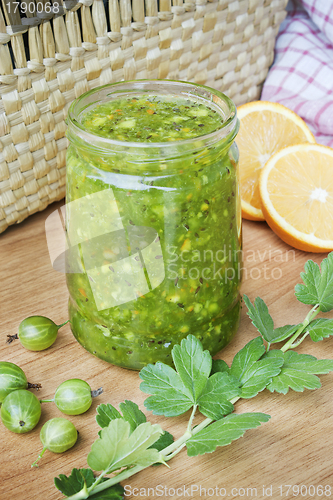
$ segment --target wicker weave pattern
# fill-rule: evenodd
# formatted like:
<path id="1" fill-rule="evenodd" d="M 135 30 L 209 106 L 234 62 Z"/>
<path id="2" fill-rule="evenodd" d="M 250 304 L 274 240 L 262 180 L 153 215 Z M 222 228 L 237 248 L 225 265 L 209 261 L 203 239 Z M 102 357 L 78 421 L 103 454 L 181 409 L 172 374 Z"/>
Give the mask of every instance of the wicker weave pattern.
<path id="1" fill-rule="evenodd" d="M 82 93 L 97 86 L 122 80 L 154 78 L 180 79 L 208 85 L 228 94 L 238 104 L 259 98 L 261 85 L 273 60 L 275 38 L 280 24 L 284 18 L 287 0 L 203 0 L 172 0 L 159 0 L 159 8 L 156 0 L 109 0 L 108 17 L 102 0 L 81 0 L 65 15 L 39 25 L 41 20 L 30 15 L 30 28 L 23 24 L 15 34 L 6 25 L 0 9 L 0 234 L 10 225 L 21 221 L 31 214 L 64 197 L 65 193 L 65 156 L 67 144 L 65 119 L 69 104 Z M 30 59 L 27 61 L 22 34 L 28 32 Z M 9 45 L 13 51 L 16 68 L 12 64 Z M 5 12 L 7 25 L 14 22 Z M 15 23 L 21 25 L 20 18 L 16 16 Z"/>

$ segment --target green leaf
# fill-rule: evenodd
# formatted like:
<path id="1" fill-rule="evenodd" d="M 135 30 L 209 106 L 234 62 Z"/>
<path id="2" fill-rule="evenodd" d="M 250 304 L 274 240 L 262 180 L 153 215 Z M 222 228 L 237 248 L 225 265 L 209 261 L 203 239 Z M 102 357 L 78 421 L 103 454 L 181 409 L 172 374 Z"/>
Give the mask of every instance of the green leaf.
<path id="1" fill-rule="evenodd" d="M 253 325 L 257 328 L 259 332 L 267 342 L 271 344 L 283 341 L 295 333 L 299 325 L 288 325 L 274 329 L 274 323 L 267 306 L 263 300 L 259 297 L 256 298 L 253 305 L 247 296 L 244 293 L 243 298 L 248 309 L 247 313 L 251 320 Z"/>
<path id="2" fill-rule="evenodd" d="M 67 497 L 71 496 L 79 492 L 83 489 L 85 480 L 87 488 L 88 488 L 94 483 L 95 479 L 92 469 L 78 469 L 74 468 L 69 477 L 61 473 L 58 478 L 54 478 L 55 486 Z M 116 484 L 107 489 L 102 492 L 94 494 L 88 497 L 96 500 L 123 500 L 124 496 L 124 488 L 120 484 Z M 107 481 L 107 478 L 102 478 L 101 482 Z"/>
<path id="3" fill-rule="evenodd" d="M 104 405 L 106 404 L 101 404 L 97 407 L 96 411 L 97 411 L 96 421 L 99 426 L 103 428 L 108 426 L 110 422 L 111 421 L 122 417 L 118 410 L 115 408 L 110 404 Z"/>
<path id="4" fill-rule="evenodd" d="M 241 386 L 247 379 L 246 377 L 243 381 L 243 378 L 247 371 L 256 361 L 260 359 L 265 352 L 265 348 L 262 337 L 256 337 L 243 347 L 235 356 L 232 363 L 230 370 L 230 374 L 238 379 Z"/>
<path id="5" fill-rule="evenodd" d="M 301 323 L 294 325 L 287 325 L 279 327 L 274 329 L 274 339 L 269 343 L 276 343 L 285 340 L 293 335 L 297 330 L 300 327 Z"/>
<path id="6" fill-rule="evenodd" d="M 240 397 L 245 398 L 251 398 L 255 396 L 267 386 L 271 382 L 272 378 L 279 374 L 284 362 L 283 356 L 268 359 L 265 355 L 265 348 L 262 337 L 256 337 L 247 344 L 234 357 L 230 370 L 230 374 L 238 379 L 241 390 Z"/>
<path id="7" fill-rule="evenodd" d="M 280 351 L 282 355 L 272 358 L 267 358 L 261 359 L 256 362 L 246 370 L 242 377 L 241 398 L 251 398 L 255 396 L 260 392 L 265 389 L 267 385 L 271 382 L 273 377 L 277 376 L 281 371 L 284 361 L 283 353 Z"/>
<path id="8" fill-rule="evenodd" d="M 130 423 L 131 431 L 132 432 L 141 424 L 146 422 L 146 417 L 142 411 L 139 408 L 137 404 L 131 401 L 125 400 L 125 402 L 120 403 L 119 406 L 125 420 Z"/>
<path id="9" fill-rule="evenodd" d="M 310 389 L 315 389 L 321 386 L 320 379 L 315 375 L 322 374 L 326 374 L 333 370 L 333 360 L 317 360 L 314 356 L 303 354 L 299 354 L 293 351 L 288 351 L 283 353 L 284 359 L 284 364 L 279 375 L 273 378 L 271 383 L 266 388 L 271 392 L 277 391 L 276 392 L 285 394 L 288 392 L 289 388 L 297 392 L 303 392 L 305 388 Z M 267 358 L 276 357 L 277 355 L 275 351 L 271 351 L 266 354 Z"/>
<path id="10" fill-rule="evenodd" d="M 220 420 L 213 423 L 190 438 L 186 443 L 188 455 L 193 456 L 214 452 L 217 446 L 223 446 L 228 445 L 233 441 L 243 436 L 246 430 L 258 427 L 263 422 L 267 422 L 271 416 L 261 413 L 245 413 L 243 414 L 231 414 Z"/>
<path id="11" fill-rule="evenodd" d="M 149 365 L 141 370 L 140 376 L 143 381 L 140 386 L 140 390 L 152 395 L 143 402 L 147 409 L 158 415 L 173 416 L 179 415 L 187 411 L 194 405 L 198 405 L 200 412 L 207 417 L 214 419 L 218 419 L 234 410 L 229 400 L 236 397 L 240 394 L 238 378 L 229 375 L 229 366 L 221 360 L 214 366 L 223 370 L 209 376 L 212 370 L 212 359 L 208 351 L 203 351 L 200 341 L 190 334 L 186 339 L 182 340 L 181 345 L 176 345 L 172 352 L 173 359 L 178 372 L 168 366 L 158 362 L 154 365 Z"/>
<path id="12" fill-rule="evenodd" d="M 164 431 L 164 432 L 159 438 L 150 448 L 153 448 L 157 450 L 157 451 L 161 451 L 165 448 L 172 444 L 174 442 L 174 438 L 171 433 L 167 432 L 169 431 Z"/>
<path id="13" fill-rule="evenodd" d="M 224 416 L 232 412 L 234 408 L 232 403 L 229 400 L 239 396 L 240 391 L 237 379 L 231 377 L 226 373 L 219 372 L 212 375 L 208 380 L 203 393 L 198 400 L 198 407 L 200 412 L 207 417 L 213 420 L 218 420 Z"/>
<path id="14" fill-rule="evenodd" d="M 54 478 L 54 482 L 57 489 L 61 491 L 65 496 L 70 496 L 75 494 L 82 490 L 85 482 L 88 488 L 92 485 L 95 480 L 94 474 L 91 469 L 78 469 L 74 468 L 71 472 L 69 477 L 63 474 L 59 474 L 59 477 Z"/>
<path id="15" fill-rule="evenodd" d="M 295 288 L 295 295 L 300 302 L 311 305 L 319 304 L 320 310 L 324 312 L 327 312 L 333 309 L 333 251 L 321 262 L 321 272 L 318 264 L 309 259 L 304 266 L 305 270 L 306 271 L 301 273 L 301 277 L 304 283 L 305 284 L 297 284 Z"/>
<path id="16" fill-rule="evenodd" d="M 115 408 L 110 404 L 102 404 L 97 407 L 97 413 L 96 420 L 99 426 L 103 428 L 108 426 L 111 421 L 119 418 L 123 418 L 129 422 L 131 428 L 131 432 L 133 432 L 137 426 L 143 423 L 147 420 L 145 415 L 139 408 L 137 404 L 131 401 L 125 400 L 125 402 L 120 403 L 119 407 L 123 415 Z M 100 436 L 100 430 L 98 434 Z"/>
<path id="17" fill-rule="evenodd" d="M 319 318 L 314 320 L 307 326 L 306 331 L 308 331 L 311 338 L 315 342 L 317 342 L 329 337 L 329 336 L 333 335 L 333 319 Z"/>
<path id="18" fill-rule="evenodd" d="M 208 350 L 204 351 L 201 343 L 197 338 L 192 335 L 188 335 L 185 339 L 182 340 L 180 345 L 175 345 L 171 352 L 175 367 L 184 385 L 192 395 L 192 401 L 196 402 L 202 393 L 202 392 L 205 387 L 212 368 L 212 359 Z"/>
<path id="19" fill-rule="evenodd" d="M 109 425 L 101 430 L 100 438 L 95 441 L 92 446 L 87 459 L 88 464 L 93 470 L 100 471 L 107 471 L 108 474 L 123 467 L 127 467 L 137 465 L 147 467 L 157 462 L 161 462 L 161 457 L 159 452 L 154 449 L 148 449 L 151 445 L 155 443 L 163 432 L 159 425 L 155 424 L 153 425 L 148 422 L 140 424 L 131 434 L 130 424 L 122 418 L 110 421 Z"/>
<path id="20" fill-rule="evenodd" d="M 243 297 L 245 303 L 248 309 L 247 313 L 251 320 L 253 324 L 258 330 L 265 340 L 271 344 L 272 340 L 274 329 L 274 325 L 273 320 L 264 301 L 259 297 L 256 298 L 253 306 L 247 295 L 244 294 Z"/>
<path id="21" fill-rule="evenodd" d="M 212 361 L 212 366 L 211 375 L 218 372 L 225 372 L 229 373 L 230 369 L 226 362 L 224 360 L 218 359 Z"/>
<path id="22" fill-rule="evenodd" d="M 107 489 L 102 491 L 98 493 L 93 494 L 89 496 L 89 499 L 96 500 L 123 500 L 124 498 L 124 489 L 120 484 L 116 484 Z"/>
<path id="23" fill-rule="evenodd" d="M 141 370 L 139 376 L 143 381 L 140 385 L 140 389 L 144 392 L 153 395 L 146 399 L 144 403 L 145 407 L 156 415 L 173 416 L 177 416 L 182 414 L 189 410 L 193 405 L 194 401 L 191 392 L 186 388 L 179 375 L 174 369 L 158 361 L 155 365 L 149 364 Z"/>

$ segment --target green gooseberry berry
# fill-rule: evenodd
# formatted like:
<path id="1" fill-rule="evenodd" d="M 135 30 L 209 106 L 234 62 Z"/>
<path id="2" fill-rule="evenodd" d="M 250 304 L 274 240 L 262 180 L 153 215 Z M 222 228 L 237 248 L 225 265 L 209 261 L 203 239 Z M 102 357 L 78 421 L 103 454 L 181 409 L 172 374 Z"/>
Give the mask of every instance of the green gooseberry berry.
<path id="1" fill-rule="evenodd" d="M 0 361 L 0 404 L 3 402 L 7 395 L 16 390 L 28 388 L 28 382 L 26 377 L 23 371 L 20 367 L 13 363 L 4 361 Z"/>
<path id="2" fill-rule="evenodd" d="M 26 318 L 19 324 L 18 335 L 8 335 L 7 343 L 11 343 L 13 340 L 18 338 L 23 346 L 27 349 L 33 351 L 41 351 L 46 349 L 52 345 L 55 341 L 60 328 L 69 322 L 69 320 L 60 325 L 56 325 L 51 319 L 41 316 L 33 316 Z"/>
<path id="3" fill-rule="evenodd" d="M 69 379 L 58 386 L 55 393 L 54 399 L 48 400 L 42 400 L 39 402 L 54 402 L 59 410 L 63 413 L 69 415 L 78 415 L 87 411 L 90 407 L 92 403 L 92 398 L 97 396 L 103 392 L 102 388 L 97 389 L 96 391 L 92 391 L 88 383 L 80 379 Z"/>
<path id="4" fill-rule="evenodd" d="M 40 454 L 32 466 L 37 466 L 37 462 L 43 455 L 46 450 L 48 450 L 54 453 L 62 453 L 73 447 L 77 440 L 78 436 L 78 432 L 73 424 L 69 420 L 59 417 L 61 418 L 54 418 L 46 422 L 43 426 L 40 433 L 40 438 L 43 448 Z"/>
<path id="5" fill-rule="evenodd" d="M 22 433 L 26 433 L 30 431 L 38 424 L 41 414 L 41 405 L 38 399 L 34 394 L 27 390 L 20 389 L 14 391 L 7 395 L 2 404 L 0 416 L 2 421 L 6 428 L 13 432 L 21 434 Z"/>

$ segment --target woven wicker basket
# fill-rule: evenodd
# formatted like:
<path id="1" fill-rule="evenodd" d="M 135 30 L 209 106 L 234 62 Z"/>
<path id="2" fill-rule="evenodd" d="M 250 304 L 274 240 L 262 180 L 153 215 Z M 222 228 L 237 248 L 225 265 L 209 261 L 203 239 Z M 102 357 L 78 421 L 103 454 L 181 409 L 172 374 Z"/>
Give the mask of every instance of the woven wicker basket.
<path id="1" fill-rule="evenodd" d="M 172 0 L 145 0 L 109 0 L 107 5 L 101 0 L 81 0 L 63 5 L 65 14 L 49 20 L 52 15 L 34 13 L 34 8 L 29 8 L 27 18 L 21 20 L 19 12 L 0 11 L 0 234 L 11 224 L 20 222 L 31 214 L 64 197 L 65 193 L 65 157 L 67 144 L 65 119 L 69 104 L 82 93 L 97 86 L 122 80 L 154 78 L 186 80 L 208 85 L 224 92 L 238 104 L 259 98 L 261 87 L 273 58 L 275 39 L 280 24 L 284 18 L 287 0 L 211 0 Z M 38 6 L 37 0 L 27 0 L 26 5 Z"/>

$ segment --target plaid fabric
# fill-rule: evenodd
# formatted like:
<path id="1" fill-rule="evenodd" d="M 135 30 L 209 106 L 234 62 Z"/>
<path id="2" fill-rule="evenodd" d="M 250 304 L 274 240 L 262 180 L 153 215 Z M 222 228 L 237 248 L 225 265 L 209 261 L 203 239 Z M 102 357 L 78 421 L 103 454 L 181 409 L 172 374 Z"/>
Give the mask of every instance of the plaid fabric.
<path id="1" fill-rule="evenodd" d="M 277 38 L 275 59 L 266 79 L 261 96 L 262 100 L 278 102 L 293 110 L 305 120 L 316 137 L 317 142 L 333 147 L 333 0 L 290 0 L 288 7 L 288 16 L 282 24 Z"/>

